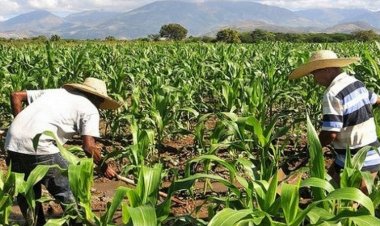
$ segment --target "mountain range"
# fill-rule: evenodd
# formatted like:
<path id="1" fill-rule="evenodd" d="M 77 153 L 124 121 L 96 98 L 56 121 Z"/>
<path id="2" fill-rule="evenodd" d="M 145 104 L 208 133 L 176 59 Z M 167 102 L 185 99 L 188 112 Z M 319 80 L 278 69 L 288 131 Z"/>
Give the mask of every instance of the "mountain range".
<path id="1" fill-rule="evenodd" d="M 16 16 L 0 23 L 0 37 L 31 37 L 41 35 L 49 36 L 55 34 L 65 38 L 82 39 L 102 39 L 108 36 L 125 39 L 139 38 L 158 33 L 162 25 L 170 23 L 178 23 L 188 29 L 189 35 L 198 36 L 209 34 L 213 35 L 219 30 L 227 27 L 231 27 L 240 31 L 250 31 L 257 29 L 279 32 L 318 32 L 333 33 L 337 32 L 348 33 L 358 30 L 369 30 L 380 31 L 380 12 L 375 12 L 364 9 L 312 9 L 297 11 L 293 11 L 283 8 L 253 2 L 235 1 L 218 1 L 190 2 L 177 0 L 179 1 L 157 1 L 126 12 L 95 11 L 84 11 L 61 17 L 44 10 L 38 10 Z"/>

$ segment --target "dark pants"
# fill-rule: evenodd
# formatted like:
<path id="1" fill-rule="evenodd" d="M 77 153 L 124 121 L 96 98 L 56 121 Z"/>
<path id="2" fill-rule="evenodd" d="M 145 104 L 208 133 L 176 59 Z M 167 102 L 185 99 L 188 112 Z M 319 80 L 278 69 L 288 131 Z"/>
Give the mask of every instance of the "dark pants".
<path id="1" fill-rule="evenodd" d="M 25 180 L 27 179 L 31 171 L 38 165 L 57 165 L 64 169 L 68 169 L 68 164 L 66 160 L 62 157 L 60 153 L 48 155 L 31 155 L 18 153 L 9 151 L 7 158 L 7 166 L 11 161 L 11 171 L 25 174 Z M 65 204 L 73 203 L 75 200 L 73 195 L 69 187 L 69 182 L 67 177 L 61 174 L 60 170 L 56 168 L 50 168 L 41 181 L 36 184 L 33 188 L 35 194 L 35 198 L 38 199 L 41 197 L 41 185 L 43 184 L 49 192 L 56 199 Z M 37 225 L 43 225 L 46 223 L 41 203 L 37 202 L 36 205 Z M 26 200 L 22 195 L 18 195 L 17 200 L 24 217 L 27 217 L 27 212 L 28 206 Z"/>

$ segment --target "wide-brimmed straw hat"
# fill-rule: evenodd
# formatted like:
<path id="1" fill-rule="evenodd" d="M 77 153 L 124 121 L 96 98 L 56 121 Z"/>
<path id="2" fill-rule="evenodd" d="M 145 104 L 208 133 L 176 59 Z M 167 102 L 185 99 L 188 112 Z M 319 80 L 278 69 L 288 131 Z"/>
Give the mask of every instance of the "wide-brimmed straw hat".
<path id="1" fill-rule="evenodd" d="M 316 70 L 324 68 L 337 67 L 341 68 L 347 66 L 360 60 L 360 58 L 352 57 L 354 58 L 338 58 L 335 52 L 334 52 L 330 50 L 321 50 L 314 52 L 309 60 L 309 62 L 300 66 L 293 71 L 288 77 L 290 79 L 296 79 L 304 76 L 307 75 Z"/>
<path id="2" fill-rule="evenodd" d="M 63 85 L 63 89 L 64 88 L 68 90 L 77 90 L 97 96 L 101 98 L 103 98 L 104 101 L 100 104 L 99 108 L 102 109 L 115 109 L 121 106 L 121 103 L 120 103 L 108 96 L 105 82 L 99 79 L 89 77 L 84 80 L 83 84 L 73 83 L 71 83 Z"/>

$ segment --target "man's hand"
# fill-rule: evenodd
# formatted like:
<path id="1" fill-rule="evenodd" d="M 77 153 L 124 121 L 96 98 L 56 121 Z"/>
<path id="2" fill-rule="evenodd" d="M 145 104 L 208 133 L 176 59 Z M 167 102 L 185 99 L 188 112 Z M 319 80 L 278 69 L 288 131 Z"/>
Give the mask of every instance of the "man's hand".
<path id="1" fill-rule="evenodd" d="M 376 105 L 380 105 L 380 97 L 378 97 L 376 103 Z"/>
<path id="2" fill-rule="evenodd" d="M 319 135 L 319 139 L 321 143 L 322 147 L 326 146 L 332 143 L 336 138 L 338 134 L 338 132 L 326 131 L 321 131 Z"/>
<path id="3" fill-rule="evenodd" d="M 92 157 L 97 165 L 101 165 L 102 163 L 102 167 L 101 168 L 105 176 L 110 179 L 114 178 L 117 175 L 114 169 L 107 165 L 109 164 L 104 162 L 103 164 L 100 151 L 97 147 L 96 145 L 95 138 L 91 136 L 84 135 L 83 137 L 82 135 L 83 145 L 83 149 L 86 153 L 87 155 Z"/>
<path id="4" fill-rule="evenodd" d="M 102 170 L 104 174 L 107 178 L 112 179 L 116 177 L 117 175 L 116 171 L 111 167 L 108 164 L 104 163 L 104 167 L 103 165 Z"/>

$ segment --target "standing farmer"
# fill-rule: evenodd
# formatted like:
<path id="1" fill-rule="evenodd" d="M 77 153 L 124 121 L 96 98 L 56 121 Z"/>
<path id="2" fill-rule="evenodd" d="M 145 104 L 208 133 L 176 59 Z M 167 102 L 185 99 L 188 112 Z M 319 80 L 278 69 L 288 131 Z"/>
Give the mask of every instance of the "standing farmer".
<path id="1" fill-rule="evenodd" d="M 289 79 L 295 79 L 310 74 L 312 74 L 316 83 L 322 86 L 326 87 L 323 97 L 323 119 L 322 130 L 318 136 L 323 147 L 331 144 L 336 153 L 335 166 L 339 170 L 343 168 L 346 154 L 346 147 L 350 148 L 351 153 L 354 154 L 363 147 L 367 146 L 371 146 L 375 149 L 379 148 L 380 144 L 377 138 L 376 129 L 372 111 L 372 104 L 380 104 L 380 98 L 374 93 L 366 89 L 363 83 L 355 78 L 343 72 L 341 68 L 349 65 L 360 60 L 357 58 L 338 58 L 336 54 L 329 50 L 321 50 L 313 53 L 308 63 L 300 66 L 289 75 Z M 362 170 L 370 172 L 374 179 L 380 169 L 380 157 L 376 150 L 370 150 L 367 154 Z M 364 193 L 368 190 L 362 180 L 361 189 Z M 337 178 L 337 171 L 333 177 Z"/>
<path id="2" fill-rule="evenodd" d="M 13 114 L 15 118 L 10 127 L 6 137 L 5 146 L 5 150 L 7 150 L 7 163 L 11 163 L 11 168 L 12 172 L 25 173 L 25 179 L 37 165 L 56 165 L 67 170 L 68 164 L 61 155 L 52 138 L 42 135 L 39 140 L 37 151 L 33 147 L 32 139 L 38 134 L 48 130 L 53 132 L 61 143 L 65 143 L 75 134 L 80 134 L 83 142 L 83 149 L 88 156 L 92 156 L 96 164 L 101 164 L 102 160 L 100 150 L 96 147 L 95 138 L 99 136 L 99 114 L 98 109 L 117 109 L 121 104 L 108 97 L 105 82 L 101 80 L 93 78 L 86 78 L 83 84 L 66 84 L 60 89 L 55 89 L 15 92 L 11 94 L 11 103 Z M 36 199 L 41 198 L 41 183 L 58 200 L 62 203 L 66 204 L 75 201 L 73 195 L 69 187 L 68 178 L 62 175 L 58 169 L 51 168 L 40 182 L 34 186 L 34 190 Z M 37 221 L 37 225 L 43 225 L 45 222 L 41 204 L 37 203 L 36 207 Z M 116 171 L 103 162 L 102 169 L 106 177 L 111 178 L 116 177 Z M 18 203 L 23 214 L 27 219 L 27 203 L 24 197 L 18 195 Z M 29 105 L 22 111 L 23 101 Z"/>

